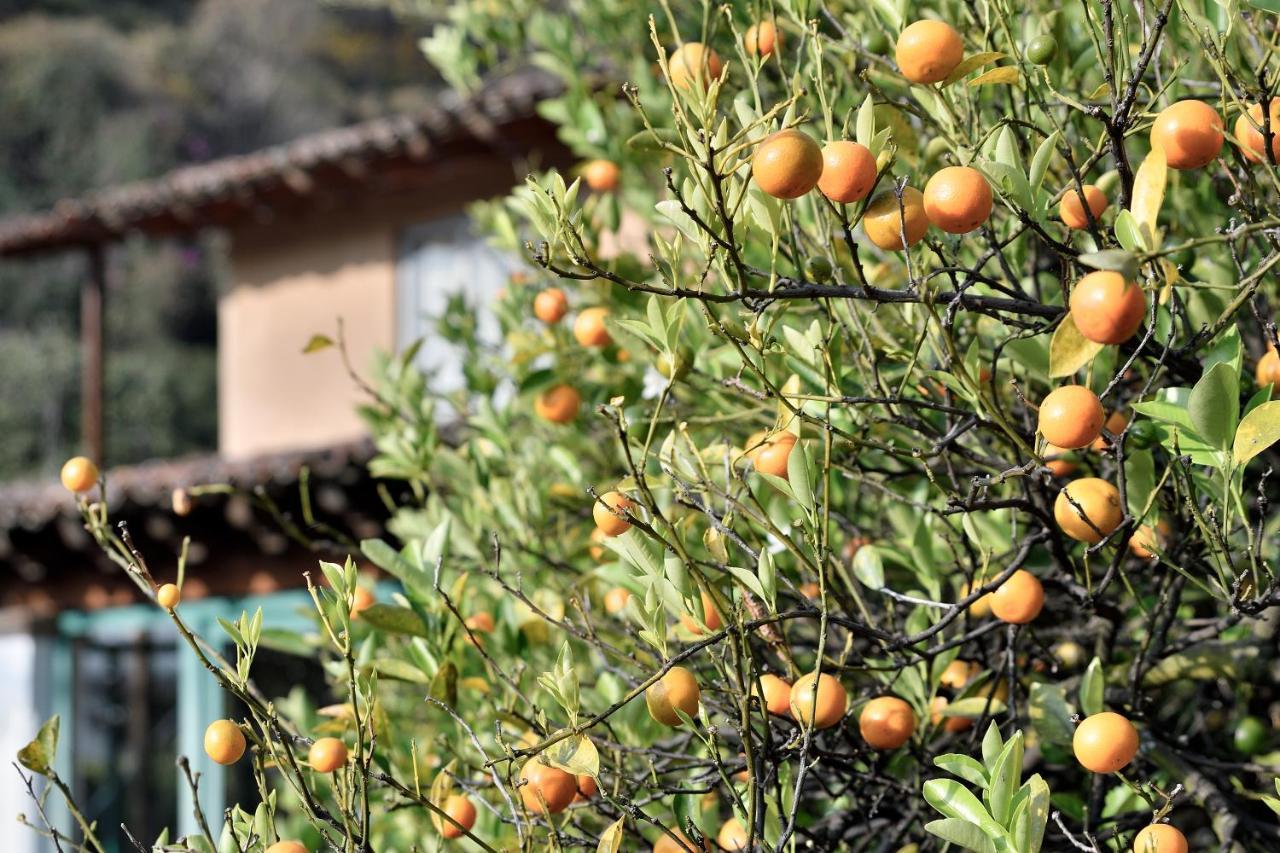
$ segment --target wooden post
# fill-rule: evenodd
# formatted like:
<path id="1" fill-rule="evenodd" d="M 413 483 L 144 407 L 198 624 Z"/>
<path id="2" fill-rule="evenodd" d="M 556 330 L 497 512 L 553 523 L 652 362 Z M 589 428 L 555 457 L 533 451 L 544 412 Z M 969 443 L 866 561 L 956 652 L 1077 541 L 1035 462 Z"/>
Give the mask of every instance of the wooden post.
<path id="1" fill-rule="evenodd" d="M 102 243 L 95 243 L 88 248 L 88 270 L 81 287 L 81 349 L 82 367 L 81 390 L 81 435 L 83 452 L 101 467 L 105 467 L 103 436 L 104 334 L 103 324 L 106 282 L 106 246 Z"/>

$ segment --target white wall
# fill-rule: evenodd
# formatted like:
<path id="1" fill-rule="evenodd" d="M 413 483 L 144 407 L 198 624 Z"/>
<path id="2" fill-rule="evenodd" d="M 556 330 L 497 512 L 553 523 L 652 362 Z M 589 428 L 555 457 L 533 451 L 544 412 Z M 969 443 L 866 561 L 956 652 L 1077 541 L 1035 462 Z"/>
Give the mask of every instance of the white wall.
<path id="1" fill-rule="evenodd" d="M 17 752 L 33 738 L 42 722 L 37 706 L 36 683 L 38 640 L 28 633 L 0 633 L 0 683 L 4 692 L 5 715 L 0 728 L 0 840 L 0 849 L 8 853 L 34 853 L 41 848 L 39 836 L 16 821 L 16 814 L 24 813 L 36 823 L 34 804 L 12 764 L 16 759 Z"/>

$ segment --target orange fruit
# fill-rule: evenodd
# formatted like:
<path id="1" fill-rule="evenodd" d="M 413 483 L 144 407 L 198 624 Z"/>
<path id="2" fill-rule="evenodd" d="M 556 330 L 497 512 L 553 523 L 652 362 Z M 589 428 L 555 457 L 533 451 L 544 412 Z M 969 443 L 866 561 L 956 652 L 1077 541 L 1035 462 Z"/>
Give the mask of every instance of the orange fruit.
<path id="1" fill-rule="evenodd" d="M 614 162 L 603 159 L 593 159 L 582 166 L 582 176 L 587 186 L 593 191 L 600 193 L 613 191 L 619 186 L 620 168 Z"/>
<path id="2" fill-rule="evenodd" d="M 1135 836 L 1132 849 L 1133 853 L 1188 853 L 1188 843 L 1184 834 L 1176 828 L 1169 824 L 1151 824 L 1140 830 Z"/>
<path id="3" fill-rule="evenodd" d="M 1077 728 L 1073 737 L 1073 753 L 1082 766 L 1095 773 L 1109 773 L 1117 771 L 1128 765 L 1136 755 L 1139 745 L 1139 734 L 1130 721 L 1116 712 L 1105 711 L 1090 716 L 1083 720 Z"/>
<path id="4" fill-rule="evenodd" d="M 969 730 L 973 725 L 973 720 L 967 717 L 953 716 L 944 716 L 942 712 L 950 703 L 946 697 L 936 695 L 931 701 L 931 712 L 930 719 L 933 726 L 942 725 L 945 731 L 955 733 Z"/>
<path id="5" fill-rule="evenodd" d="M 1160 519 L 1154 527 L 1149 524 L 1141 524 L 1131 537 L 1128 544 L 1131 552 L 1141 559 L 1149 559 L 1155 556 L 1156 552 L 1172 533 L 1172 528 L 1166 519 Z"/>
<path id="6" fill-rule="evenodd" d="M 83 456 L 77 456 L 68 460 L 61 469 L 60 476 L 62 485 L 67 489 L 78 494 L 90 491 L 96 484 L 99 478 L 99 470 L 93 461 Z"/>
<path id="7" fill-rule="evenodd" d="M 1122 411 L 1114 411 L 1107 418 L 1105 422 L 1105 431 L 1117 437 L 1128 427 L 1129 417 Z M 1091 449 L 1097 452 L 1107 452 L 1112 446 L 1111 441 L 1101 433 L 1091 444 Z"/>
<path id="8" fill-rule="evenodd" d="M 265 853 L 309 853 L 308 848 L 300 842 L 291 840 L 283 840 L 275 843 L 266 848 Z"/>
<path id="9" fill-rule="evenodd" d="M 1224 124 L 1221 116 L 1214 108 L 1199 100 L 1182 100 L 1171 105 L 1160 112 L 1151 127 L 1150 140 L 1153 149 L 1159 147 L 1164 149 L 1168 166 L 1175 169 L 1183 170 L 1204 167 L 1218 156 L 1224 140 Z"/>
<path id="10" fill-rule="evenodd" d="M 246 740 L 240 728 L 231 720 L 224 719 L 215 721 L 207 727 L 204 737 L 204 748 L 207 755 L 216 763 L 223 765 L 233 764 L 240 759 L 246 749 Z"/>
<path id="11" fill-rule="evenodd" d="M 522 801 L 531 812 L 556 814 L 566 809 L 577 795 L 577 780 L 575 776 L 563 770 L 546 765 L 539 758 L 535 757 L 524 763 L 519 776 L 520 785 L 519 790 Z"/>
<path id="12" fill-rule="evenodd" d="M 946 667 L 940 677 L 940 685 L 956 690 L 962 690 L 980 670 L 980 666 L 974 662 L 970 662 L 959 659 L 955 659 Z"/>
<path id="13" fill-rule="evenodd" d="M 1262 131 L 1263 123 L 1262 108 L 1261 104 L 1252 104 L 1246 113 L 1241 113 L 1234 124 L 1234 134 L 1245 158 L 1253 162 L 1261 162 L 1266 159 L 1265 139 Z M 1269 103 L 1269 124 L 1272 135 L 1271 147 L 1274 158 L 1280 162 L 1280 98 L 1272 98 Z"/>
<path id="14" fill-rule="evenodd" d="M 807 582 L 798 586 L 798 591 L 806 598 L 811 600 L 819 598 L 821 594 L 821 588 L 816 582 Z"/>
<path id="15" fill-rule="evenodd" d="M 572 386 L 560 384 L 552 387 L 539 394 L 534 403 L 534 411 L 537 416 L 552 423 L 562 424 L 571 422 L 577 417 L 581 403 L 580 394 Z"/>
<path id="16" fill-rule="evenodd" d="M 705 591 L 701 591 L 701 603 L 703 611 L 703 620 L 708 630 L 712 632 L 718 631 L 722 625 L 722 621 L 720 615 L 716 609 L 713 598 Z M 704 631 L 694 618 L 688 614 L 681 614 L 679 621 L 684 628 L 694 635 L 702 635 Z"/>
<path id="17" fill-rule="evenodd" d="M 850 203 L 862 200 L 868 195 L 875 183 L 878 170 L 875 156 L 867 147 L 857 142 L 838 140 L 826 144 L 821 150 L 824 165 L 816 187 L 829 199 L 838 203 Z"/>
<path id="18" fill-rule="evenodd" d="M 575 802 L 580 801 L 587 801 L 595 797 L 599 792 L 598 784 L 595 778 L 586 774 L 580 774 L 576 776 L 576 789 Z"/>
<path id="19" fill-rule="evenodd" d="M 617 512 L 625 512 L 632 506 L 632 502 L 624 495 L 616 491 L 610 491 L 600 496 L 600 500 L 593 505 L 593 518 L 597 528 L 601 530 L 604 536 L 609 537 L 616 536 L 626 532 L 632 525 L 624 518 L 618 516 Z"/>
<path id="20" fill-rule="evenodd" d="M 717 835 L 717 843 L 721 850 L 734 851 L 746 850 L 748 845 L 748 834 L 746 829 L 736 817 L 730 817 L 722 826 Z"/>
<path id="21" fill-rule="evenodd" d="M 349 614 L 351 618 L 355 618 L 359 612 L 367 609 L 376 603 L 376 597 L 372 591 L 362 586 L 357 586 L 353 593 L 353 599 L 351 609 Z"/>
<path id="22" fill-rule="evenodd" d="M 606 555 L 606 551 L 601 543 L 606 538 L 603 532 L 598 528 L 593 527 L 589 536 L 589 543 L 588 551 L 590 556 L 597 561 L 602 561 Z"/>
<path id="23" fill-rule="evenodd" d="M 1034 575 L 1024 570 L 1017 570 L 991 594 L 991 609 L 993 614 L 1002 621 L 1013 624 L 1025 624 L 1034 620 L 1042 610 L 1044 602 L 1044 592 L 1042 584 Z"/>
<path id="24" fill-rule="evenodd" d="M 792 432 L 784 431 L 776 434 L 765 441 L 764 445 L 755 452 L 754 465 L 757 471 L 786 479 L 790 454 L 796 443 L 796 436 Z"/>
<path id="25" fill-rule="evenodd" d="M 753 181 L 766 193 L 779 199 L 794 199 L 810 191 L 817 183 L 823 172 L 824 162 L 821 147 L 809 136 L 796 128 L 788 128 L 772 134 L 758 144 L 753 155 L 751 164 Z"/>
<path id="26" fill-rule="evenodd" d="M 535 297 L 533 307 L 536 318 L 548 325 L 553 325 L 559 322 L 568 311 L 568 301 L 564 292 L 558 288 L 549 288 L 538 293 Z"/>
<path id="27" fill-rule="evenodd" d="M 993 208 L 994 200 L 990 186 L 983 174 L 975 168 L 960 166 L 949 166 L 938 171 L 927 181 L 923 196 L 925 212 L 930 223 L 944 231 L 954 234 L 964 234 L 975 230 L 988 220 Z"/>
<path id="28" fill-rule="evenodd" d="M 774 674 L 763 674 L 759 680 L 759 694 L 763 698 L 764 706 L 770 714 L 785 715 L 790 711 L 790 697 L 792 686 L 789 682 Z"/>
<path id="29" fill-rule="evenodd" d="M 1041 454 L 1046 458 L 1045 465 L 1054 477 L 1068 477 L 1076 471 L 1077 467 L 1071 459 L 1065 457 L 1071 452 L 1066 448 L 1060 447 L 1047 442 Z"/>
<path id="30" fill-rule="evenodd" d="M 668 726 L 680 726 L 682 722 L 677 712 L 677 708 L 691 718 L 696 717 L 700 698 L 700 689 L 694 675 L 687 669 L 681 666 L 674 666 L 657 681 L 645 690 L 646 705 L 652 717 L 658 722 Z"/>
<path id="31" fill-rule="evenodd" d="M 896 62 L 903 76 L 913 83 L 928 84 L 939 82 L 946 78 L 962 60 L 964 55 L 963 42 L 958 32 L 946 23 L 935 20 L 921 20 L 911 24 L 902 31 L 896 45 Z"/>
<path id="32" fill-rule="evenodd" d="M 482 611 L 474 614 L 465 620 L 465 626 L 475 633 L 489 633 L 493 632 L 496 626 L 493 616 L 487 612 Z"/>
<path id="33" fill-rule="evenodd" d="M 308 753 L 308 763 L 313 770 L 322 773 L 331 773 L 345 766 L 348 759 L 348 749 L 342 741 L 333 737 L 324 737 L 316 740 L 311 746 Z"/>
<path id="34" fill-rule="evenodd" d="M 443 811 L 454 821 L 462 827 L 456 826 L 437 815 L 433 815 L 433 819 L 442 836 L 446 839 L 455 839 L 463 836 L 464 830 L 468 832 L 473 828 L 477 815 L 475 806 L 466 796 L 456 794 L 448 797 L 443 807 Z"/>
<path id="35" fill-rule="evenodd" d="M 991 602 L 994 593 L 988 592 L 977 599 L 969 605 L 968 612 L 975 618 L 982 619 L 992 614 Z M 967 582 L 960 587 L 959 596 L 960 600 L 966 599 L 973 589 L 980 588 L 985 585 L 985 581 L 978 580 L 971 584 Z"/>
<path id="36" fill-rule="evenodd" d="M 816 729 L 830 728 L 840 722 L 847 710 L 848 698 L 846 689 L 836 678 L 826 673 L 819 675 L 808 673 L 797 680 L 791 689 L 789 700 L 791 716 L 803 726 L 811 725 Z"/>
<path id="37" fill-rule="evenodd" d="M 1082 200 L 1078 189 L 1072 185 L 1066 192 L 1059 203 L 1059 215 L 1065 225 L 1072 229 L 1084 229 L 1088 227 L 1088 217 L 1085 211 L 1085 201 L 1096 222 L 1109 205 L 1106 194 L 1097 186 L 1090 184 L 1083 184 L 1084 200 Z"/>
<path id="38" fill-rule="evenodd" d="M 743 452 L 746 457 L 754 463 L 756 457 L 759 453 L 766 445 L 771 433 L 767 430 L 760 430 L 750 435 L 743 445 Z"/>
<path id="39" fill-rule="evenodd" d="M 1039 431 L 1050 444 L 1062 449 L 1074 449 L 1087 446 L 1099 436 L 1104 423 L 1105 415 L 1101 402 L 1089 388 L 1081 385 L 1063 385 L 1049 393 L 1041 403 L 1039 411 Z"/>
<path id="40" fill-rule="evenodd" d="M 775 23 L 771 20 L 764 20 L 750 26 L 744 35 L 744 49 L 749 56 L 766 57 L 774 53 L 780 45 L 781 39 Z"/>
<path id="41" fill-rule="evenodd" d="M 698 845 L 693 842 L 681 831 L 673 828 L 670 832 L 678 838 L 679 842 L 672 839 L 670 835 L 663 833 L 655 841 L 652 849 L 653 853 L 686 853 L 690 850 L 702 850 L 706 853 L 712 853 L 713 849 L 712 842 L 704 837 L 702 844 Z"/>
<path id="42" fill-rule="evenodd" d="M 585 347 L 604 347 L 612 343 L 612 339 L 606 327 L 605 320 L 609 313 L 608 309 L 601 307 L 591 307 L 580 312 L 574 323 L 573 333 L 579 344 Z"/>
<path id="43" fill-rule="evenodd" d="M 909 740 L 916 726 L 916 719 L 910 704 L 895 696 L 884 696 L 873 699 L 864 706 L 859 717 L 859 729 L 864 740 L 874 749 L 897 749 Z"/>
<path id="44" fill-rule="evenodd" d="M 604 604 L 606 612 L 610 614 L 616 614 L 622 612 L 626 607 L 631 597 L 631 592 L 623 587 L 614 587 L 607 592 L 604 599 Z"/>
<path id="45" fill-rule="evenodd" d="M 887 251 L 894 251 L 916 245 L 924 236 L 930 224 L 924 208 L 923 196 L 920 191 L 908 186 L 903 188 L 900 208 L 899 200 L 893 191 L 887 191 L 878 195 L 865 210 L 862 220 L 868 239 L 876 246 Z M 902 239 L 904 230 L 906 239 L 905 246 Z"/>
<path id="46" fill-rule="evenodd" d="M 708 88 L 711 82 L 719 78 L 723 67 L 721 59 L 714 50 L 699 42 L 686 42 L 674 51 L 668 61 L 669 78 L 672 84 L 678 88 L 689 88 L 690 82 L 702 89 Z"/>
<path id="47" fill-rule="evenodd" d="M 1117 488 L 1107 481 L 1097 478 L 1080 478 L 1067 484 L 1057 496 L 1054 506 L 1054 518 L 1067 537 L 1094 545 L 1113 532 L 1121 523 L 1124 513 Z"/>
<path id="48" fill-rule="evenodd" d="M 179 589 L 175 584 L 167 583 L 159 587 L 156 593 L 155 599 L 158 605 L 167 610 L 172 610 L 181 602 L 181 594 Z"/>
<path id="49" fill-rule="evenodd" d="M 1081 278 L 1072 289 L 1069 300 L 1071 316 L 1082 336 L 1094 342 L 1104 344 L 1119 344 L 1129 339 L 1139 328 L 1146 312 L 1146 299 L 1141 287 L 1127 281 L 1119 272 L 1099 270 L 1090 273 Z"/>
<path id="50" fill-rule="evenodd" d="M 1260 389 L 1268 385 L 1272 386 L 1272 397 L 1276 396 L 1280 391 L 1280 357 L 1274 347 L 1268 347 L 1267 351 L 1259 360 L 1255 370 L 1255 380 Z"/>

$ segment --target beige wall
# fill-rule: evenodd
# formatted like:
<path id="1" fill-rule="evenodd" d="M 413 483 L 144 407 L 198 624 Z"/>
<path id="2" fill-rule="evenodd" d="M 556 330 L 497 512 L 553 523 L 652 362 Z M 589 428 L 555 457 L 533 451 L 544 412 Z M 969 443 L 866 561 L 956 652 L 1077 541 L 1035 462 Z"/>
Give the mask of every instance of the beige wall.
<path id="1" fill-rule="evenodd" d="M 228 458 L 319 447 L 356 440 L 366 433 L 354 410 L 365 399 L 348 375 L 335 348 L 305 355 L 300 352 L 314 333 L 336 336 L 337 319 L 341 316 L 352 364 L 359 371 L 366 372 L 375 351 L 395 348 L 395 276 L 397 239 L 404 226 L 458 211 L 465 202 L 504 191 L 515 180 L 510 165 L 479 158 L 471 162 L 451 161 L 448 170 L 432 177 L 429 188 L 411 193 L 311 206 L 312 210 L 279 223 L 242 228 L 232 234 L 232 286 L 219 303 L 219 450 Z"/>

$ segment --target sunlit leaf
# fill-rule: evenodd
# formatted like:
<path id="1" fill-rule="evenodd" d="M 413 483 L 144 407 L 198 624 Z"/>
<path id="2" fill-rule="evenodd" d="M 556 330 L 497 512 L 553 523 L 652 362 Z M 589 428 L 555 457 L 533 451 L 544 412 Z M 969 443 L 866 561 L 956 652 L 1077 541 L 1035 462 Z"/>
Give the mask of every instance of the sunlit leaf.
<path id="1" fill-rule="evenodd" d="M 1237 465 L 1244 464 L 1268 448 L 1280 439 L 1280 401 L 1270 401 L 1257 406 L 1243 418 L 1236 430 L 1233 443 L 1233 459 Z"/>
<path id="2" fill-rule="evenodd" d="M 1003 66 L 987 71 L 967 83 L 971 87 L 994 84 L 1012 84 L 1020 82 L 1021 74 L 1015 66 Z"/>
<path id="3" fill-rule="evenodd" d="M 1062 320 L 1055 331 L 1050 343 L 1049 356 L 1049 373 L 1051 377 L 1058 378 L 1072 375 L 1085 366 L 1103 349 L 1103 345 L 1087 339 L 1080 333 L 1069 312 Z"/>
<path id="4" fill-rule="evenodd" d="M 1137 170 L 1134 180 L 1132 197 L 1129 209 L 1132 213 L 1148 249 L 1154 250 L 1159 248 L 1156 242 L 1156 226 L 1159 213 L 1163 202 L 1167 178 L 1167 162 L 1164 149 L 1158 146 L 1151 150 Z"/>

